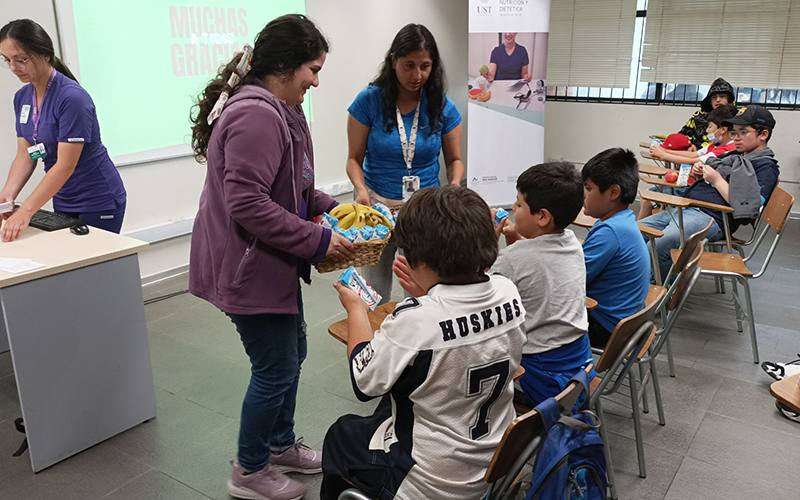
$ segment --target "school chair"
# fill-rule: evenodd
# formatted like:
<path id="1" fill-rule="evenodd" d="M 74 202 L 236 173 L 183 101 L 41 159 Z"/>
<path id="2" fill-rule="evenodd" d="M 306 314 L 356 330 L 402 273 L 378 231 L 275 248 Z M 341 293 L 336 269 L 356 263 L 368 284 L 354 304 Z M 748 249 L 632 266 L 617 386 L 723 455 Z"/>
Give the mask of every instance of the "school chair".
<path id="1" fill-rule="evenodd" d="M 764 275 L 782 235 L 792 207 L 795 200 L 793 196 L 781 188 L 776 186 L 762 213 L 763 228 L 753 244 L 749 254 L 745 257 L 736 254 L 707 252 L 701 257 L 699 265 L 703 270 L 700 274 L 731 279 L 732 286 L 732 298 L 736 314 L 738 331 L 742 331 L 743 316 L 747 317 L 749 325 L 754 363 L 759 362 L 756 332 L 749 280 L 756 279 Z M 771 244 L 759 271 L 753 272 L 746 266 L 759 249 L 770 229 L 774 230 L 774 235 Z M 738 293 L 737 283 L 741 284 L 744 290 L 745 299 L 743 304 Z M 680 254 L 672 249 L 672 258 L 674 263 Z"/>
<path id="2" fill-rule="evenodd" d="M 642 355 L 635 360 L 639 368 L 639 390 L 636 397 L 642 400 L 642 409 L 643 413 L 648 413 L 646 393 L 647 384 L 652 380 L 659 424 L 663 426 L 666 424 L 655 361 L 663 346 L 668 345 L 669 335 L 679 316 L 701 273 L 701 269 L 698 264 L 704 252 L 704 246 L 705 240 L 698 240 L 694 246 L 687 245 L 682 253 L 689 256 L 677 276 L 674 287 L 664 295 L 665 306 L 663 326 L 657 329 L 654 341 Z M 644 461 L 640 465 L 644 471 Z M 637 440 L 642 439 L 637 434 Z"/>
<path id="3" fill-rule="evenodd" d="M 355 488 L 348 488 L 348 489 L 339 494 L 338 500 L 373 500 L 372 498 L 364 494 Z"/>
<path id="4" fill-rule="evenodd" d="M 653 165 L 639 163 L 638 168 L 640 174 L 645 174 L 652 177 L 662 177 L 668 172 L 672 171 L 672 169 L 662 167 Z"/>
<path id="5" fill-rule="evenodd" d="M 536 410 L 532 410 L 516 418 L 507 428 L 500 443 L 497 448 L 484 478 L 489 485 L 489 489 L 483 500 L 497 500 L 514 498 L 514 493 L 519 487 L 518 483 L 523 467 L 534 458 L 544 440 L 547 432 L 543 418 Z M 562 415 L 571 415 L 574 406 L 582 392 L 582 387 L 578 382 L 572 382 L 563 391 L 554 397 Z M 593 366 L 591 362 L 584 370 L 588 376 L 592 373 Z"/>
<path id="6" fill-rule="evenodd" d="M 596 369 L 597 375 L 590 384 L 591 395 L 590 400 L 590 408 L 595 408 L 602 423 L 603 421 L 602 396 L 609 396 L 617 392 L 626 377 L 629 381 L 633 411 L 634 426 L 637 437 L 636 443 L 639 462 L 640 476 L 645 477 L 643 444 L 641 440 L 641 425 L 638 404 L 637 378 L 632 374 L 631 369 L 640 353 L 646 350 L 657 331 L 653 321 L 658 304 L 666 292 L 662 290 L 649 305 L 645 306 L 641 311 L 620 321 L 615 328 L 597 363 Z M 600 426 L 600 435 L 605 445 L 608 479 L 612 498 L 617 498 L 614 474 L 607 433 L 605 424 Z"/>

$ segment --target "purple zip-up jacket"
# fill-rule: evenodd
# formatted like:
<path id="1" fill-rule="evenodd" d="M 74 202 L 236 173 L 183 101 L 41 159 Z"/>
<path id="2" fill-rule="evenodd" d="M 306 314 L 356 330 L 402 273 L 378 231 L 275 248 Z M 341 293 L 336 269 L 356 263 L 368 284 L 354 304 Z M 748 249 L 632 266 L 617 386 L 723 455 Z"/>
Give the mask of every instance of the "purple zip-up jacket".
<path id="1" fill-rule="evenodd" d="M 210 302 L 223 311 L 236 314 L 297 314 L 298 275 L 308 282 L 310 278 L 310 261 L 322 260 L 332 233 L 309 220 L 337 205 L 333 198 L 311 187 L 303 191 L 304 157 L 313 167 L 313 154 L 310 133 L 301 106 L 289 106 L 274 96 L 262 82 L 250 75 L 245 83 L 227 102 L 223 112 L 214 124 L 207 152 L 207 175 L 194 224 L 191 243 L 189 289 L 191 293 Z M 304 199 L 306 204 L 305 219 L 301 218 Z"/>

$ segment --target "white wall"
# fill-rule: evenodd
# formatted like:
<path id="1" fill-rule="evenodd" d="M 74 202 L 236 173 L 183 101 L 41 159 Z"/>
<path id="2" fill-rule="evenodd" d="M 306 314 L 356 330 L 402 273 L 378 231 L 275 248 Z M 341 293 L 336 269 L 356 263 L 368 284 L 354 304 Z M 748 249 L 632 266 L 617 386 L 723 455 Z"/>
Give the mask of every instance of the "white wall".
<path id="1" fill-rule="evenodd" d="M 641 141 L 648 141 L 648 135 L 677 132 L 696 109 L 687 107 L 564 102 L 547 101 L 546 106 L 545 143 L 545 159 L 562 159 L 582 164 L 597 153 L 605 149 L 618 146 L 628 148 L 637 153 L 642 150 L 638 145 Z M 800 200 L 800 143 L 800 111 L 772 111 L 777 124 L 769 144 L 776 154 L 781 170 L 781 186 Z M 796 204 L 792 212 L 800 214 L 800 207 Z M 653 163 L 638 156 L 642 163 Z"/>

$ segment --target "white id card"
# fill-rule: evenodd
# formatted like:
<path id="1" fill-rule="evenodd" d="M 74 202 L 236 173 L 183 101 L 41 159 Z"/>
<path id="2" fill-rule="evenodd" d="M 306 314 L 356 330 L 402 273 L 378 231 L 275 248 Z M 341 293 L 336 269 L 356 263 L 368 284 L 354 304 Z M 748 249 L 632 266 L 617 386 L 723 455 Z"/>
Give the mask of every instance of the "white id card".
<path id="1" fill-rule="evenodd" d="M 27 150 L 31 159 L 36 160 L 46 157 L 47 155 L 44 144 L 42 143 L 38 143 L 28 148 Z"/>
<path id="2" fill-rule="evenodd" d="M 403 182 L 402 193 L 404 202 L 409 200 L 412 195 L 418 190 L 420 189 L 420 178 L 417 176 L 403 176 Z"/>
<path id="3" fill-rule="evenodd" d="M 27 105 L 23 105 L 20 114 L 20 124 L 27 124 L 31 108 L 31 104 L 25 104 Z"/>

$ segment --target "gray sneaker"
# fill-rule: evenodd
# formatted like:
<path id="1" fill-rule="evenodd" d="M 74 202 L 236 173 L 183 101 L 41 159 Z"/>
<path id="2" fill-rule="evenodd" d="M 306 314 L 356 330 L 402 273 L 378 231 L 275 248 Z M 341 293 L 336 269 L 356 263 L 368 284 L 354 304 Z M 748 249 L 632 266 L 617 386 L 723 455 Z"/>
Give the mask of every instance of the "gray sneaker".
<path id="1" fill-rule="evenodd" d="M 260 471 L 245 475 L 237 462 L 232 461 L 232 469 L 231 478 L 227 485 L 227 492 L 235 498 L 251 500 L 299 500 L 303 498 L 306 492 L 306 487 L 301 483 L 292 479 L 275 469 L 271 464 Z"/>
<path id="2" fill-rule="evenodd" d="M 306 474 L 314 474 L 322 472 L 322 452 L 312 450 L 307 446 L 303 444 L 303 438 L 300 438 L 294 445 L 285 451 L 279 454 L 272 453 L 270 459 L 270 463 L 275 470 L 282 472 L 296 472 Z"/>

